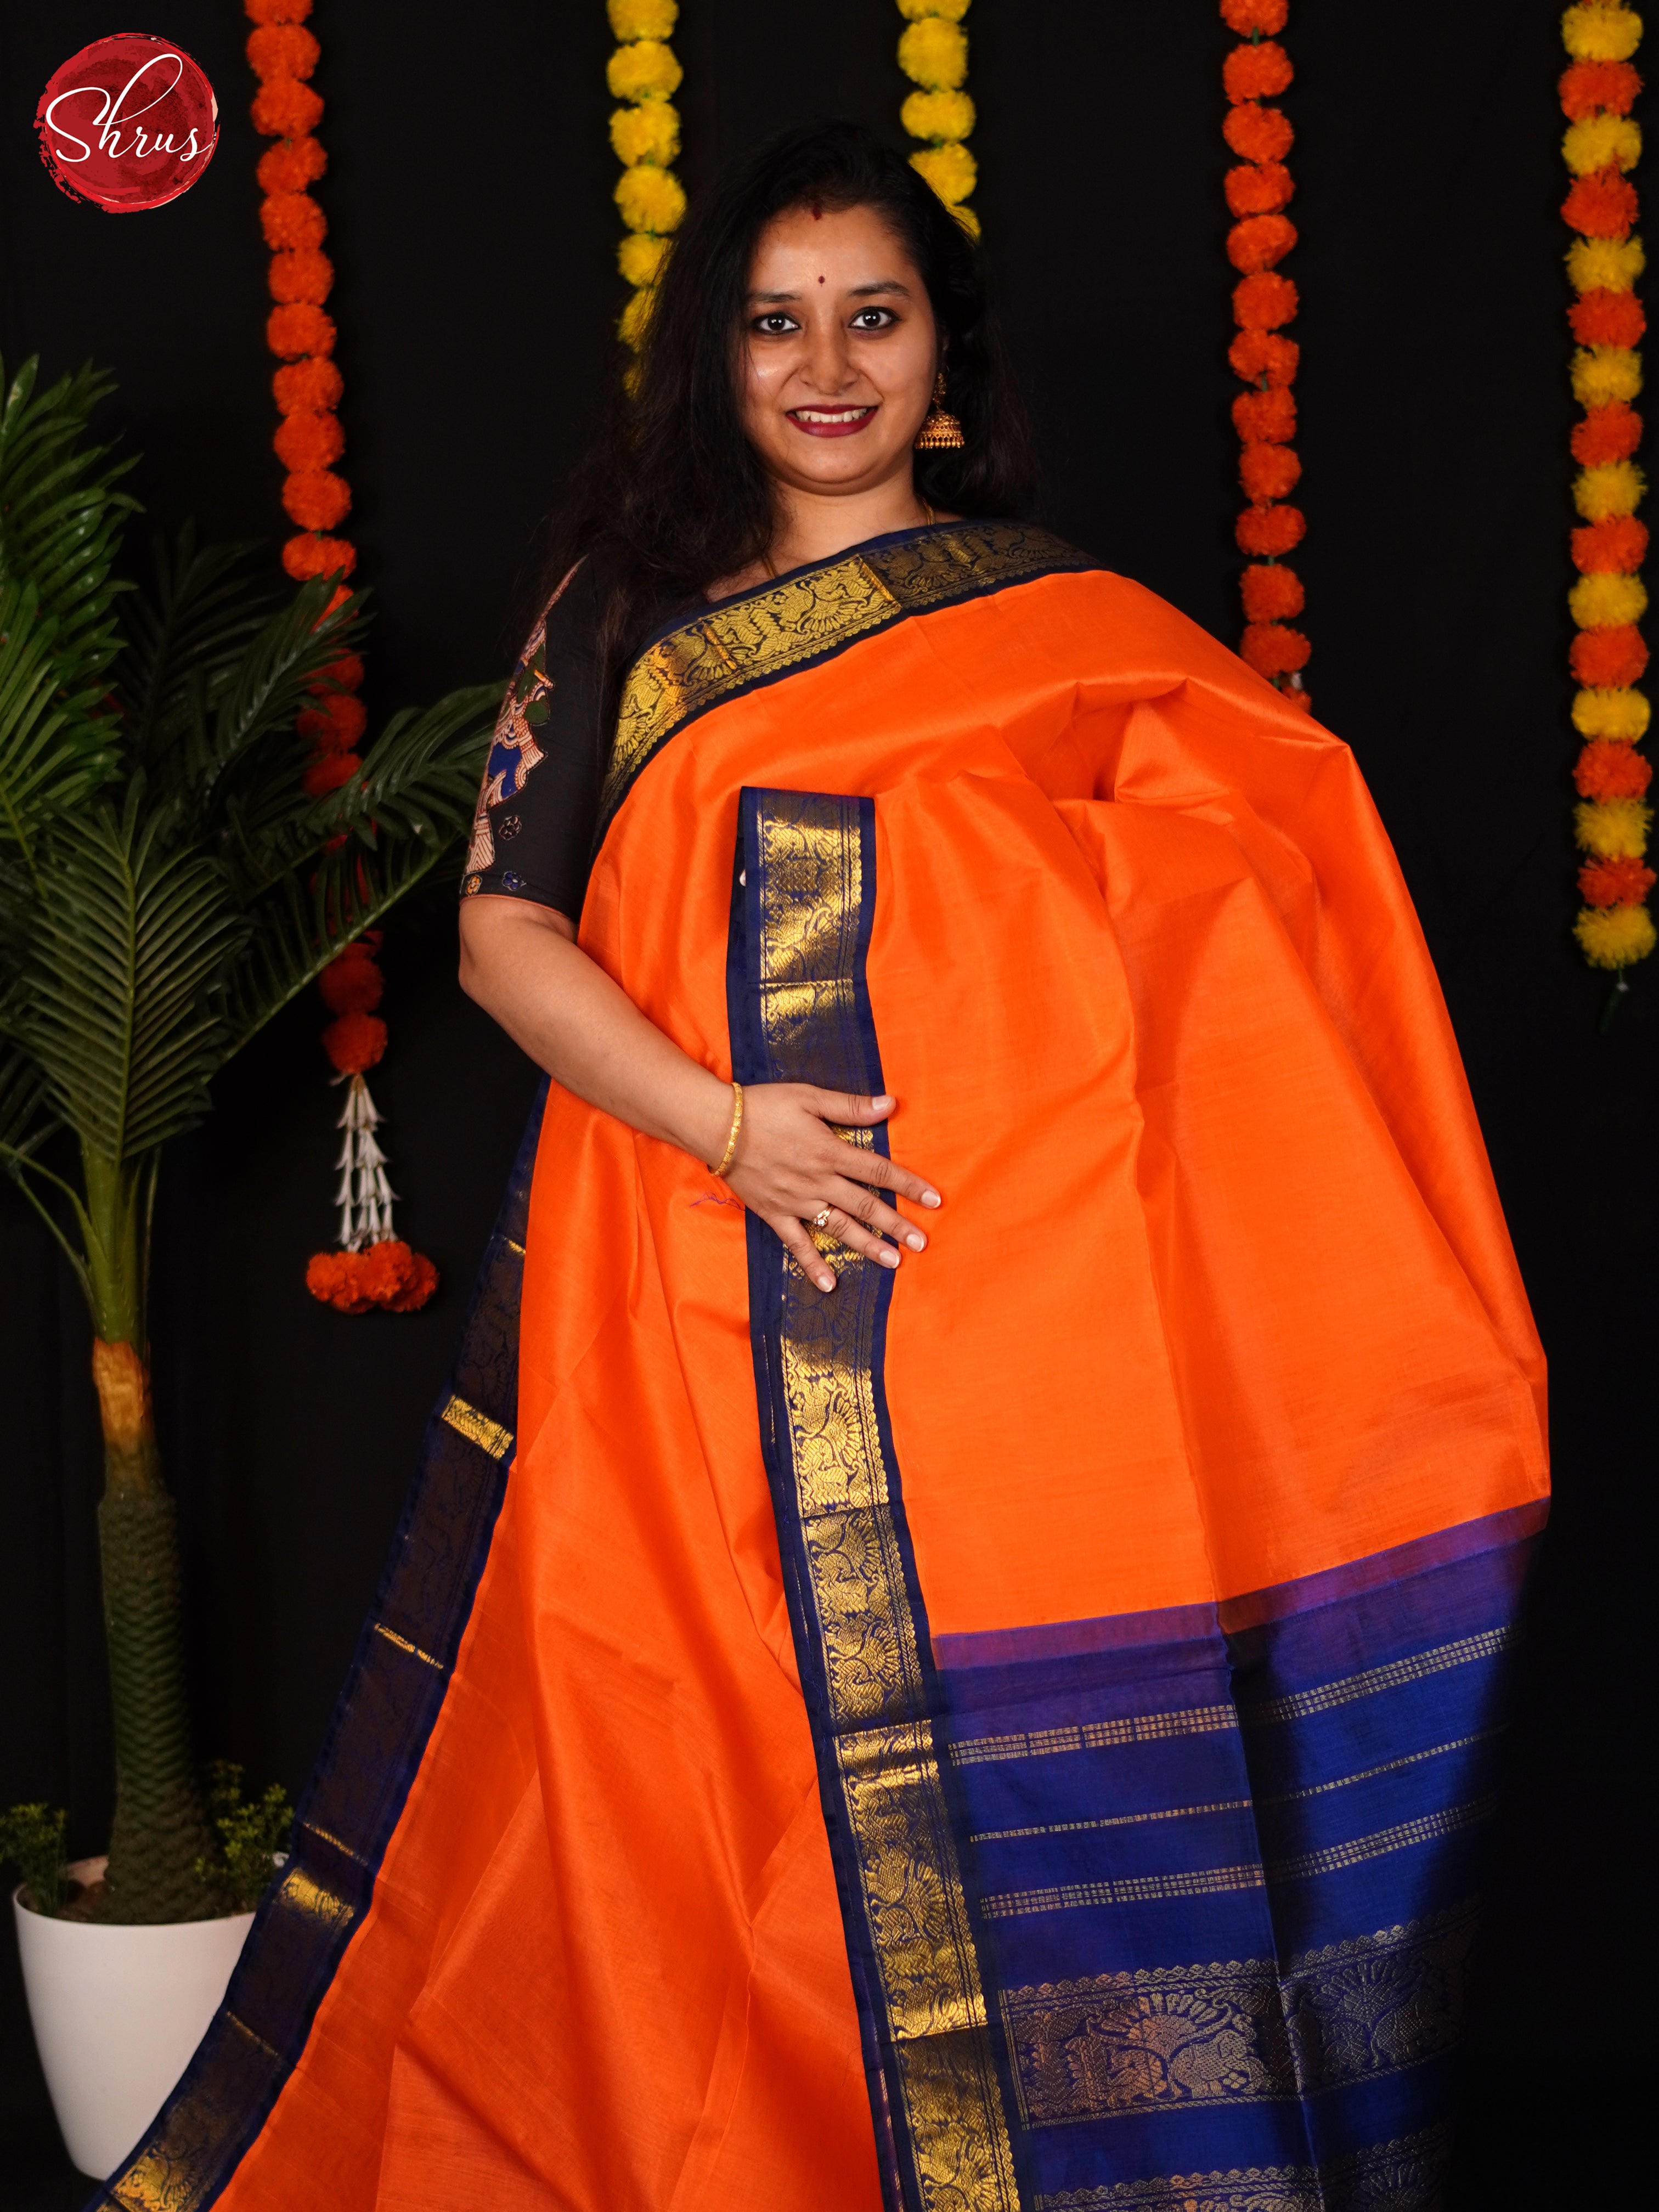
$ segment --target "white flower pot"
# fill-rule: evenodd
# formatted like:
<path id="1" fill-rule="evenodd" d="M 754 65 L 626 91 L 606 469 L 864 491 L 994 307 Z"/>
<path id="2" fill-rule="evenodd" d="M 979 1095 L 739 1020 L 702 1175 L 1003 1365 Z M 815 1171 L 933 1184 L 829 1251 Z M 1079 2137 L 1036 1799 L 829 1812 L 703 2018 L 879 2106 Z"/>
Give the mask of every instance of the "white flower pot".
<path id="1" fill-rule="evenodd" d="M 91 2178 L 106 2179 L 131 2154 L 191 2059 L 219 2004 L 254 1916 L 251 1913 L 156 1926 L 70 1922 L 24 1908 L 16 1892 L 13 1900 L 27 1998 L 43 2070 L 68 2152 L 76 2167 Z M 106 1862 L 95 1857 L 70 1865 L 70 1876 L 84 1884 L 100 1878 Z"/>

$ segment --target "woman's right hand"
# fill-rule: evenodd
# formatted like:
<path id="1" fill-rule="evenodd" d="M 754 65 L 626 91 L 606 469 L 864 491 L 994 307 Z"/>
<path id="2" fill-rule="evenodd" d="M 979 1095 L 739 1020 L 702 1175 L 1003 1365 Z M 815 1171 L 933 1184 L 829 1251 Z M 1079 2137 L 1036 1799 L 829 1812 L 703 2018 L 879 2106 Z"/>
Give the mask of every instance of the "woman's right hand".
<path id="1" fill-rule="evenodd" d="M 878 1152 L 856 1146 L 837 1130 L 871 1127 L 884 1121 L 897 1103 L 891 1097 L 862 1097 L 794 1083 L 744 1085 L 744 1113 L 736 1155 L 722 1180 L 771 1227 L 808 1277 L 822 1291 L 833 1291 L 836 1278 L 815 1244 L 806 1224 L 828 1208 L 824 1229 L 852 1250 L 890 1268 L 900 1265 L 900 1244 L 916 1253 L 926 1248 L 926 1236 L 868 1187 L 872 1184 L 931 1209 L 941 1204 L 939 1194 L 922 1178 Z"/>

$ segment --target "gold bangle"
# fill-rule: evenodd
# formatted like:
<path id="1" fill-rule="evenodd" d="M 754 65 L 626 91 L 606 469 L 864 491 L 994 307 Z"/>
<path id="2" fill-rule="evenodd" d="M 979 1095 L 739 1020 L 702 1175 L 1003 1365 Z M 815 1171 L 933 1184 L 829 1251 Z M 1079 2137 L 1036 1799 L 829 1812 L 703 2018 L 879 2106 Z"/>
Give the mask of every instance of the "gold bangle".
<path id="1" fill-rule="evenodd" d="M 711 1168 L 710 1173 L 717 1179 L 723 1177 L 732 1163 L 738 1143 L 744 1113 L 744 1097 L 742 1086 L 734 1081 L 732 1086 L 734 1096 L 734 1109 L 726 1145 L 718 1164 Z"/>

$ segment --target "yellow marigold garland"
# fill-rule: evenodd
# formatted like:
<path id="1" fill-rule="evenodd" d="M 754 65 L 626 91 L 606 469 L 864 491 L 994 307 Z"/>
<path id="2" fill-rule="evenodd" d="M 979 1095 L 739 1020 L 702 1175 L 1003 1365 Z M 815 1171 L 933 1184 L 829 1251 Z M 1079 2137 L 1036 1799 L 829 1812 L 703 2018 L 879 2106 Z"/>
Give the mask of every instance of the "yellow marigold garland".
<path id="1" fill-rule="evenodd" d="M 1237 519 L 1235 539 L 1250 559 L 1239 580 L 1246 625 L 1238 647 L 1243 659 L 1293 703 L 1306 709 L 1311 704 L 1301 673 L 1311 653 L 1308 638 L 1285 619 L 1302 612 L 1305 597 L 1300 578 L 1282 559 L 1303 538 L 1303 513 L 1285 500 L 1300 478 L 1300 462 L 1291 443 L 1297 422 L 1292 387 L 1299 364 L 1299 348 L 1281 333 L 1299 309 L 1297 288 L 1277 267 L 1298 240 L 1296 228 L 1283 211 L 1294 190 L 1285 159 L 1295 137 L 1289 120 L 1279 107 L 1262 104 L 1287 88 L 1294 76 L 1290 59 L 1274 37 L 1287 21 L 1288 0 L 1220 0 L 1220 16 L 1241 40 L 1226 57 L 1222 77 L 1229 106 L 1223 135 L 1238 162 L 1225 175 L 1225 196 L 1233 221 L 1226 239 L 1229 259 L 1239 272 L 1232 302 L 1237 332 L 1229 349 L 1230 365 L 1249 388 L 1233 401 L 1232 419 L 1241 441 L 1239 481 L 1251 504 Z"/>
<path id="2" fill-rule="evenodd" d="M 610 25 L 619 43 L 607 66 L 607 84 L 613 97 L 625 103 L 611 116 L 611 143 L 624 169 L 614 195 L 628 233 L 618 246 L 618 266 L 625 280 L 635 288 L 618 322 L 619 336 L 637 352 L 648 316 L 651 290 L 685 212 L 685 191 L 671 166 L 679 152 L 679 114 L 671 102 L 684 72 L 667 41 L 678 19 L 677 0 L 606 0 Z"/>
<path id="3" fill-rule="evenodd" d="M 1565 258 L 1576 298 L 1569 318 L 1577 344 L 1569 369 L 1573 396 L 1584 413 L 1572 431 L 1575 503 L 1583 524 L 1571 533 L 1572 561 L 1580 573 L 1568 596 L 1576 635 L 1570 661 L 1579 686 L 1571 716 L 1583 744 L 1575 769 L 1577 842 L 1586 856 L 1577 878 L 1583 901 L 1574 931 L 1587 961 L 1615 975 L 1609 1018 L 1627 988 L 1624 970 L 1654 951 L 1656 930 L 1645 901 L 1656 878 L 1645 860 L 1652 811 L 1644 801 L 1652 769 L 1638 748 L 1649 726 L 1649 701 L 1636 686 L 1648 659 L 1639 626 L 1648 604 L 1640 573 L 1649 533 L 1635 515 L 1646 486 L 1634 459 L 1643 426 L 1632 404 L 1642 388 L 1641 338 L 1646 322 L 1634 289 L 1645 262 L 1641 240 L 1632 234 L 1638 199 L 1628 173 L 1641 156 L 1641 131 L 1629 113 L 1642 82 L 1630 61 L 1642 38 L 1642 19 L 1621 0 L 1590 0 L 1562 15 L 1562 37 L 1571 59 L 1559 88 L 1568 124 L 1562 152 L 1573 180 L 1561 214 L 1577 235 Z"/>
<path id="4" fill-rule="evenodd" d="M 905 98 L 900 117 L 907 133 L 927 143 L 910 157 L 912 164 L 974 237 L 980 236 L 977 214 L 965 204 L 977 183 L 976 162 L 965 143 L 976 122 L 973 100 L 963 88 L 968 72 L 968 40 L 960 25 L 971 0 L 896 0 L 908 27 L 898 40 L 897 55 L 901 69 L 920 88 Z"/>

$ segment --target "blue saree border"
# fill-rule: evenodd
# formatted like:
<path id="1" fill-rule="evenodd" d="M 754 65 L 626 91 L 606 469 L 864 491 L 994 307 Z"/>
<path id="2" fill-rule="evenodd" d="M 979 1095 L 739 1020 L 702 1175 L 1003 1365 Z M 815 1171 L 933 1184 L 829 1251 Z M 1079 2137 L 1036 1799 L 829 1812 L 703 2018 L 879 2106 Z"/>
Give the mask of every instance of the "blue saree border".
<path id="1" fill-rule="evenodd" d="M 838 1286 L 819 1294 L 752 1212 L 746 1219 L 751 1334 L 763 1446 L 863 2042 L 884 2197 L 890 2212 L 1015 2212 L 1030 2199 L 1017 2174 L 1007 2051 L 987 2000 L 971 1894 L 958 1844 L 963 1825 L 938 1720 L 943 1706 L 908 1531 L 882 1377 L 892 1275 L 826 1237 L 820 1240 Z M 868 798 L 744 789 L 726 975 L 732 1062 L 739 1082 L 801 1081 L 869 1096 L 883 1087 L 865 970 L 875 897 L 874 805 Z M 886 1153 L 884 1129 L 847 1133 L 857 1144 Z"/>
<path id="2" fill-rule="evenodd" d="M 289 1863 L 264 1898 L 222 2004 L 185 2075 L 130 2160 L 90 2199 L 87 2212 L 207 2212 L 264 2128 L 307 2041 L 317 2011 L 374 1897 L 377 1876 L 446 1697 L 505 1496 L 517 1417 L 518 1322 L 529 1200 L 547 1087 L 544 1080 L 534 1103 L 472 1295 L 456 1361 L 427 1425 L 419 1466 L 319 1759 L 299 1804 Z"/>

